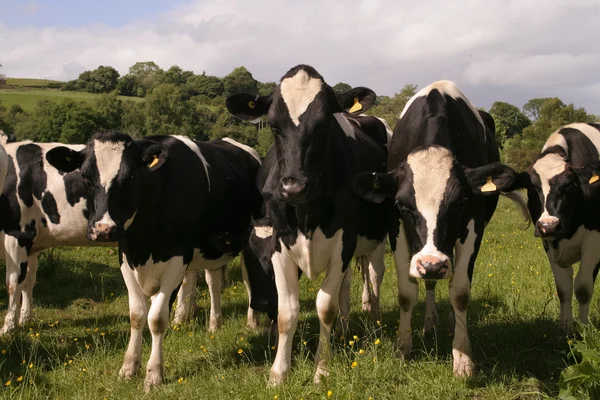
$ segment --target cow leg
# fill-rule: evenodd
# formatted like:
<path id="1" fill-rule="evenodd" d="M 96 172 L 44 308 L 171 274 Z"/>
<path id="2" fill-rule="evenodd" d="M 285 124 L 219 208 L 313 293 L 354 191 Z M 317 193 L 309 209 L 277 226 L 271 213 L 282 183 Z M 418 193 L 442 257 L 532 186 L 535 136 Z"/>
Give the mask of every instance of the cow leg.
<path id="1" fill-rule="evenodd" d="M 370 303 L 371 307 L 370 312 L 371 319 L 375 321 L 381 321 L 380 298 L 380 290 L 385 272 L 385 242 L 381 242 L 369 256 L 369 275 L 370 287 L 367 281 L 367 286 L 371 288 L 369 291 Z"/>
<path id="2" fill-rule="evenodd" d="M 129 380 L 139 371 L 141 364 L 142 342 L 143 331 L 146 325 L 148 314 L 148 305 L 147 298 L 137 281 L 133 271 L 125 260 L 124 260 L 121 266 L 121 270 L 128 292 L 130 323 L 131 331 L 129 343 L 119 375 L 122 379 Z"/>
<path id="3" fill-rule="evenodd" d="M 362 256 L 357 258 L 357 264 L 359 265 L 361 273 L 363 286 L 362 289 L 362 311 L 370 314 L 372 309 L 371 300 L 371 294 L 369 284 L 369 272 L 368 257 Z"/>
<path id="4" fill-rule="evenodd" d="M 272 262 L 274 270 L 278 299 L 278 320 L 277 327 L 278 331 L 277 352 L 273 365 L 270 371 L 269 382 L 271 386 L 276 386 L 282 383 L 285 378 L 289 373 L 291 366 L 292 340 L 297 326 L 299 310 L 299 286 L 298 267 L 287 255 L 276 252 L 272 257 Z"/>
<path id="5" fill-rule="evenodd" d="M 317 295 L 316 306 L 320 324 L 319 341 L 315 358 L 315 362 L 317 367 L 314 377 L 314 383 L 319 384 L 323 376 L 328 376 L 328 361 L 332 358 L 330 341 L 332 326 L 338 310 L 340 289 L 346 274 L 350 273 L 349 259 L 344 266 L 343 259 L 338 262 L 331 262 L 327 270 L 325 278 Z M 340 248 L 339 253 L 341 258 L 342 253 Z"/>
<path id="6" fill-rule="evenodd" d="M 254 330 L 258 329 L 259 323 L 259 317 L 257 312 L 253 310 L 250 306 L 251 298 L 251 289 L 248 277 L 248 275 L 243 254 L 240 257 L 240 264 L 242 272 L 242 278 L 247 292 L 248 298 L 247 322 L 246 325 L 247 329 Z"/>
<path id="7" fill-rule="evenodd" d="M 23 283 L 24 285 L 22 292 L 22 300 L 19 324 L 23 325 L 33 318 L 33 313 L 32 309 L 33 303 L 33 290 L 36 280 L 38 261 L 37 254 L 29 256 L 27 263 L 27 275 Z"/>
<path id="8" fill-rule="evenodd" d="M 147 365 L 144 386 L 145 391 L 148 392 L 151 388 L 162 384 L 164 378 L 163 341 L 169 321 L 169 299 L 171 295 L 182 281 L 186 272 L 186 268 L 181 257 L 176 257 L 165 263 L 161 276 L 159 291 L 152 298 L 150 309 L 148 313 L 148 323 L 152 337 L 152 350 Z"/>
<path id="9" fill-rule="evenodd" d="M 350 297 L 352 276 L 353 272 L 351 266 L 349 266 L 343 279 L 339 293 L 339 313 L 340 317 L 339 321 L 340 331 L 337 336 L 343 339 L 349 338 L 349 324 L 350 302 Z"/>
<path id="10" fill-rule="evenodd" d="M 211 303 L 209 325 L 209 332 L 216 332 L 222 325 L 223 320 L 221 306 L 221 290 L 223 282 L 223 268 L 212 270 L 205 270 L 205 277 L 209 290 Z"/>
<path id="11" fill-rule="evenodd" d="M 575 279 L 574 284 L 575 296 L 579 305 L 579 320 L 584 324 L 589 324 L 589 308 L 593 293 L 595 279 L 598 273 L 597 269 L 600 261 L 600 253 L 596 250 L 598 241 L 600 235 L 595 234 L 582 245 L 582 253 L 579 271 Z"/>
<path id="12" fill-rule="evenodd" d="M 557 288 L 557 292 L 560 303 L 560 313 L 559 324 L 560 328 L 566 335 L 570 335 L 573 329 L 572 312 L 573 279 L 573 270 L 572 266 L 561 267 L 556 262 L 551 262 L 551 267 L 553 272 L 555 283 Z"/>
<path id="13" fill-rule="evenodd" d="M 471 376 L 473 369 L 472 352 L 467 324 L 467 311 L 470 299 L 471 279 L 475 259 L 481 243 L 482 233 L 478 234 L 476 229 L 474 220 L 471 220 L 468 225 L 468 233 L 464 242 L 457 242 L 455 249 L 455 259 L 454 274 L 450 281 L 449 288 L 450 300 L 454 314 L 454 337 L 452 345 L 453 351 L 453 369 L 454 375 L 460 377 L 467 376 Z"/>
<path id="14" fill-rule="evenodd" d="M 193 320 L 196 314 L 197 308 L 197 284 L 198 272 L 188 270 L 185 275 L 181 286 L 178 292 L 177 301 L 177 305 L 174 319 L 172 324 L 176 325 Z"/>
<path id="15" fill-rule="evenodd" d="M 435 304 L 435 295 L 436 281 L 429 280 L 425 282 L 426 292 L 426 300 L 425 319 L 423 333 L 424 337 L 432 337 L 434 334 L 437 322 L 437 314 Z"/>
<path id="16" fill-rule="evenodd" d="M 26 249 L 19 246 L 17 239 L 8 235 L 4 235 L 4 244 L 6 267 L 6 286 L 9 298 L 7 313 L 5 317 L 4 325 L 0 331 L 0 336 L 4 335 L 10 332 L 15 328 L 19 315 L 19 311 L 23 286 L 23 282 L 26 280 L 27 268 L 28 270 Z"/>
<path id="17" fill-rule="evenodd" d="M 400 308 L 400 319 L 398 333 L 396 341 L 396 349 L 400 352 L 402 356 L 407 357 L 412 349 L 412 335 L 411 324 L 412 312 L 417 302 L 418 294 L 418 284 L 416 280 L 409 275 L 410 263 L 410 253 L 408 247 L 404 229 L 401 225 L 398 238 L 396 240 L 396 248 L 394 252 L 394 257 L 396 266 L 399 302 Z"/>

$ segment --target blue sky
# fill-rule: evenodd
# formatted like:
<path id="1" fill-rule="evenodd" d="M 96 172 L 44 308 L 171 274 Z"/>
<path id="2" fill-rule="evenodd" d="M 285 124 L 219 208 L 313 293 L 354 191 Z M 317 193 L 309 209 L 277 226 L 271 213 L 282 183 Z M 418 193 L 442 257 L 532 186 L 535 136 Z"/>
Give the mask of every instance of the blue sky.
<path id="1" fill-rule="evenodd" d="M 96 1 L 84 0 L 46 0 L 26 1 L 4 0 L 0 2 L 2 9 L 0 16 L 0 21 L 10 27 L 15 27 L 31 25 L 39 28 L 57 26 L 82 26 L 99 23 L 115 27 L 121 26 L 135 19 L 150 18 L 157 14 L 175 8 L 184 1 L 150 0 L 100 0 Z"/>
<path id="2" fill-rule="evenodd" d="M 383 95 L 392 95 L 409 83 L 423 87 L 438 79 L 452 79 L 477 106 L 489 108 L 494 101 L 504 101 L 520 106 L 534 97 L 557 97 L 600 115 L 600 47 L 597 43 L 600 2 L 596 0 L 426 0 L 305 0 L 292 2 L 279 0 L 104 0 L 90 1 L 40 0 L 34 1 L 0 0 L 0 72 L 8 76 L 68 80 L 76 78 L 81 72 L 109 64 L 124 75 L 136 61 L 154 61 L 164 69 L 176 65 L 195 72 L 223 76 L 238 66 L 246 66 L 260 81 L 276 81 L 290 68 L 300 63 L 313 65 L 329 83 L 346 82 L 353 86 L 366 86 Z"/>

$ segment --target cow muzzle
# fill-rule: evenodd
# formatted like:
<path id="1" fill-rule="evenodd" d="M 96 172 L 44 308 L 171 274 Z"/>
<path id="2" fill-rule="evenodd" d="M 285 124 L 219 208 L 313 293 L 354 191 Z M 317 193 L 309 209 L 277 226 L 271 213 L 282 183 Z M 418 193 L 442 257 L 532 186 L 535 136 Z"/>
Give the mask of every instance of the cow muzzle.
<path id="1" fill-rule="evenodd" d="M 116 239 L 117 226 L 109 224 L 97 222 L 88 232 L 87 239 L 93 241 L 115 241 Z"/>
<path id="2" fill-rule="evenodd" d="M 280 190 L 282 199 L 288 203 L 292 204 L 304 202 L 306 198 L 306 183 L 296 179 L 292 178 L 285 178 L 281 180 Z"/>
<path id="3" fill-rule="evenodd" d="M 415 278 L 420 279 L 428 279 L 435 280 L 449 278 L 448 272 L 450 268 L 450 262 L 448 258 L 444 256 L 422 255 L 417 254 L 413 258 L 412 266 L 410 270 L 410 275 Z"/>
<path id="4" fill-rule="evenodd" d="M 554 238 L 559 230 L 560 224 L 560 219 L 553 217 L 544 217 L 546 218 L 541 218 L 537 221 L 534 236 L 544 238 L 550 239 Z"/>

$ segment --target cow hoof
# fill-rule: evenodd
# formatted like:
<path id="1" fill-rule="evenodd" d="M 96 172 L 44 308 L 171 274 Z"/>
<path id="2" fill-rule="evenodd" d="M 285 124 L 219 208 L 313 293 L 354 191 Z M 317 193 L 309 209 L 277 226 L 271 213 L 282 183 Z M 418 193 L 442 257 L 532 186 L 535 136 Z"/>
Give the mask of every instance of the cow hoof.
<path id="1" fill-rule="evenodd" d="M 0 336 L 4 336 L 9 334 L 13 329 L 14 331 L 14 326 L 4 325 L 0 331 Z"/>
<path id="2" fill-rule="evenodd" d="M 327 370 L 320 368 L 318 368 L 314 376 L 314 384 L 317 385 L 321 384 L 323 378 L 327 378 L 329 376 L 329 372 Z"/>
<path id="3" fill-rule="evenodd" d="M 163 381 L 163 374 L 157 371 L 149 371 L 151 370 L 147 371 L 146 377 L 144 383 L 144 390 L 147 394 L 152 388 L 162 385 Z"/>
<path id="4" fill-rule="evenodd" d="M 464 356 L 459 359 L 459 360 L 454 362 L 453 372 L 455 377 L 462 378 L 467 378 L 472 376 L 473 370 L 473 363 L 468 357 Z"/>
<path id="5" fill-rule="evenodd" d="M 209 332 L 211 333 L 215 333 L 219 330 L 222 325 L 222 320 L 223 322 L 222 316 L 215 316 L 217 317 L 212 317 L 210 318 L 209 327 Z"/>
<path id="6" fill-rule="evenodd" d="M 285 378 L 285 373 L 281 373 L 275 372 L 271 370 L 268 383 L 268 387 L 270 388 L 274 388 L 280 386 L 283 382 Z"/>
<path id="7" fill-rule="evenodd" d="M 130 380 L 136 375 L 139 370 L 139 364 L 124 364 L 121 368 L 119 372 L 119 377 L 124 380 Z"/>
<path id="8" fill-rule="evenodd" d="M 407 358 L 409 355 L 412 349 L 412 336 L 407 337 L 409 338 L 398 337 L 395 343 L 396 350 L 399 356 L 403 358 Z"/>
<path id="9" fill-rule="evenodd" d="M 371 303 L 367 302 L 362 304 L 362 311 L 365 312 L 370 313 L 371 311 Z"/>

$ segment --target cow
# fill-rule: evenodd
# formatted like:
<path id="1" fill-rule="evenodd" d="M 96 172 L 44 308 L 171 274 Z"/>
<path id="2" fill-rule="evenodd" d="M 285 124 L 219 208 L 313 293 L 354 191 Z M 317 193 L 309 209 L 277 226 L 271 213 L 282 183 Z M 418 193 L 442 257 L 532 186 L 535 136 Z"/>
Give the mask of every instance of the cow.
<path id="1" fill-rule="evenodd" d="M 131 328 L 130 340 L 119 375 L 124 379 L 131 379 L 140 368 L 141 358 L 142 332 L 147 321 L 152 335 L 152 350 L 147 365 L 144 387 L 146 391 L 163 383 L 163 357 L 162 344 L 168 323 L 170 304 L 188 271 L 202 270 L 217 271 L 240 252 L 250 230 L 251 219 L 259 216 L 262 199 L 254 184 L 256 172 L 260 165 L 260 159 L 254 150 L 228 138 L 201 143 L 182 136 L 151 136 L 136 140 L 121 132 L 97 132 L 81 151 L 75 151 L 67 147 L 58 147 L 47 153 L 46 159 L 59 170 L 67 172 L 79 169 L 88 190 L 88 239 L 95 241 L 117 241 L 122 274 L 128 290 Z M 152 297 L 151 306 L 147 305 L 147 297 Z"/>
<path id="2" fill-rule="evenodd" d="M 8 154 L 1 153 L 8 163 L 8 167 L 0 170 L 8 173 L 0 201 L 0 241 L 3 245 L 0 250 L 6 263 L 6 286 L 9 299 L 7 312 L 0 336 L 10 333 L 16 327 L 17 321 L 21 326 L 33 318 L 33 290 L 36 280 L 38 254 L 46 249 L 57 246 L 92 246 L 117 247 L 117 242 L 105 242 L 91 241 L 86 238 L 88 221 L 87 195 L 83 179 L 78 170 L 64 174 L 45 162 L 45 153 L 58 146 L 64 146 L 76 151 L 83 149 L 84 145 L 65 145 L 58 143 L 37 143 L 26 141 L 13 143 L 7 136 L 0 134 L 0 138 Z M 180 324 L 192 318 L 195 310 L 196 274 L 189 272 L 180 290 L 173 324 Z M 211 299 L 209 330 L 214 331 L 220 327 L 222 319 L 220 301 L 221 271 L 205 272 Z M 247 326 L 252 327 L 256 326 L 257 317 L 250 309 Z"/>
<path id="3" fill-rule="evenodd" d="M 86 239 L 87 213 L 84 184 L 78 172 L 63 174 L 45 162 L 44 157 L 48 151 L 64 144 L 52 143 L 35 143 L 31 141 L 25 141 L 4 144 L 7 154 L 8 171 L 0 200 L 0 249 L 6 264 L 6 286 L 9 298 L 8 309 L 0 335 L 6 335 L 14 329 L 17 323 L 24 324 L 32 318 L 33 290 L 35 283 L 38 264 L 38 255 L 41 251 L 56 246 L 86 246 L 90 245 L 116 246 L 116 243 L 91 243 Z M 74 152 L 82 149 L 84 145 L 68 145 Z"/>
<path id="4" fill-rule="evenodd" d="M 264 185 L 261 190 L 265 204 L 267 225 L 255 227 L 258 236 L 272 244 L 260 256 L 272 263 L 277 295 L 278 349 L 269 376 L 270 386 L 280 385 L 291 370 L 292 339 L 297 325 L 299 309 L 299 268 L 311 281 L 324 272 L 325 278 L 315 300 L 320 326 L 314 382 L 319 383 L 322 377 L 328 375 L 328 362 L 331 357 L 330 338 L 332 326 L 338 310 L 338 295 L 352 258 L 372 254 L 384 241 L 387 231 L 383 206 L 362 201 L 351 194 L 350 184 L 354 175 L 364 171 L 377 172 L 384 171 L 387 155 L 387 133 L 384 123 L 375 117 L 356 115 L 373 106 L 376 95 L 369 89 L 362 86 L 337 95 L 313 67 L 301 64 L 290 69 L 281 79 L 272 93 L 266 96 L 237 93 L 227 98 L 226 107 L 231 114 L 245 120 L 252 120 L 265 115 L 274 136 L 274 147 L 263 163 Z"/>
<path id="5" fill-rule="evenodd" d="M 579 305 L 579 320 L 586 325 L 589 321 L 589 308 L 595 281 L 600 269 L 600 208 L 598 204 L 599 197 L 600 124 L 588 123 L 573 123 L 561 127 L 549 136 L 536 160 L 527 170 L 519 173 L 512 187 L 513 190 L 526 188 L 528 196 L 528 209 L 535 224 L 534 235 L 541 239 L 553 273 L 560 303 L 560 313 L 559 326 L 566 334 L 571 334 L 573 326 L 572 307 L 573 288 Z M 573 273 L 572 264 L 580 261 L 580 267 L 573 285 Z"/>
<path id="6" fill-rule="evenodd" d="M 395 347 L 405 357 L 412 349 L 411 316 L 417 301 L 419 279 L 426 281 L 426 330 L 431 329 L 435 319 L 435 281 L 449 279 L 450 301 L 454 312 L 453 371 L 455 376 L 470 376 L 473 368 L 472 354 L 466 321 L 473 271 L 485 228 L 494 213 L 500 193 L 509 189 L 517 174 L 511 168 L 500 163 L 499 151 L 495 138 L 495 127 L 493 119 L 488 113 L 478 110 L 453 82 L 442 80 L 423 88 L 408 101 L 394 130 L 390 146 L 386 173 L 364 173 L 357 175 L 353 184 L 353 192 L 361 199 L 379 204 L 392 203 L 390 219 L 390 239 L 396 265 L 400 308 L 400 322 Z M 517 203 L 527 219 L 525 200 L 517 193 L 505 193 Z"/>

